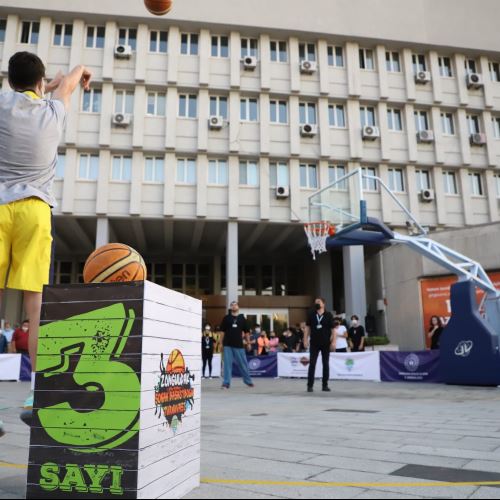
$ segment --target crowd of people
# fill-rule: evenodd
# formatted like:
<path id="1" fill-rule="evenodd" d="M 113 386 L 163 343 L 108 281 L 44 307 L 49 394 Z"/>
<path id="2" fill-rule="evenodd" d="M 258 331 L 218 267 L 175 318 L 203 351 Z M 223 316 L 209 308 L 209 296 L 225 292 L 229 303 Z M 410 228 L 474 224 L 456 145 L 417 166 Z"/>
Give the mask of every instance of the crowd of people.
<path id="1" fill-rule="evenodd" d="M 4 326 L 0 328 L 0 354 L 24 354 L 29 355 L 28 349 L 29 339 L 29 320 L 24 320 L 20 325 L 16 325 L 14 329 L 8 321 L 2 322 Z"/>

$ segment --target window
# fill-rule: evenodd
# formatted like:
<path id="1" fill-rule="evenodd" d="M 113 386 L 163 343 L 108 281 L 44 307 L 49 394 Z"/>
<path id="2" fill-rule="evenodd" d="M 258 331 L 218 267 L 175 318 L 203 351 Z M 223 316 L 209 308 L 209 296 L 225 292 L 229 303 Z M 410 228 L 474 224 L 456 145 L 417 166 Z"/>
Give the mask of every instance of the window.
<path id="1" fill-rule="evenodd" d="M 118 32 L 118 44 L 130 46 L 135 52 L 137 45 L 137 29 L 133 28 L 120 28 Z"/>
<path id="2" fill-rule="evenodd" d="M 270 100 L 270 119 L 271 123 L 280 124 L 288 124 L 288 105 L 287 101 L 277 100 Z"/>
<path id="3" fill-rule="evenodd" d="M 25 44 L 31 44 L 33 45 L 38 43 L 40 24 L 39 22 L 34 22 L 24 21 L 22 23 L 21 36 L 20 43 Z"/>
<path id="4" fill-rule="evenodd" d="M 288 58 L 287 41 L 270 41 L 271 55 L 271 61 L 273 62 L 288 63 Z"/>
<path id="5" fill-rule="evenodd" d="M 360 109 L 361 119 L 361 123 L 362 127 L 369 126 L 375 127 L 376 125 L 376 119 L 375 108 L 362 106 Z"/>
<path id="6" fill-rule="evenodd" d="M 87 113 L 100 113 L 101 109 L 101 101 L 102 93 L 100 89 L 93 89 L 93 88 L 88 91 L 83 91 L 82 108 L 82 112 Z"/>
<path id="7" fill-rule="evenodd" d="M 219 96 L 210 96 L 210 116 L 220 116 L 227 120 L 228 118 L 228 101 L 227 97 Z"/>
<path id="8" fill-rule="evenodd" d="M 419 132 L 423 131 L 430 130 L 429 125 L 429 120 L 427 111 L 418 111 L 418 110 L 414 112 L 415 122 L 416 131 Z"/>
<path id="9" fill-rule="evenodd" d="M 129 114 L 133 114 L 134 110 L 134 91 L 117 90 L 115 92 L 115 103 L 114 112 L 116 113 Z"/>
<path id="10" fill-rule="evenodd" d="M 150 30 L 150 42 L 149 51 L 152 53 L 162 53 L 166 54 L 168 51 L 168 31 L 162 31 Z"/>
<path id="11" fill-rule="evenodd" d="M 289 168 L 287 162 L 276 162 L 270 164 L 270 180 L 271 188 L 282 187 L 287 187 L 290 185 L 289 176 Z"/>
<path id="12" fill-rule="evenodd" d="M 421 54 L 413 54 L 412 58 L 413 62 L 413 67 L 415 75 L 416 74 L 422 71 L 427 71 L 427 66 L 426 59 L 425 55 Z"/>
<path id="13" fill-rule="evenodd" d="M 339 46 L 328 46 L 327 50 L 328 56 L 328 62 L 329 66 L 341 68 L 345 67 L 344 66 L 344 52 L 343 47 Z"/>
<path id="14" fill-rule="evenodd" d="M 310 189 L 318 189 L 318 181 L 317 166 L 314 164 L 300 164 L 300 184 L 301 188 Z"/>
<path id="15" fill-rule="evenodd" d="M 229 57 L 229 38 L 226 36 L 211 36 L 211 56 L 219 58 L 225 58 Z"/>
<path id="16" fill-rule="evenodd" d="M 492 118 L 494 132 L 494 136 L 496 139 L 500 139 L 500 117 L 497 116 Z"/>
<path id="17" fill-rule="evenodd" d="M 55 178 L 58 179 L 63 179 L 65 174 L 65 163 L 66 157 L 64 153 L 59 153 L 58 155 L 56 167 Z"/>
<path id="18" fill-rule="evenodd" d="M 299 57 L 301 62 L 304 61 L 316 62 L 316 45 L 313 43 L 300 43 L 299 46 Z"/>
<path id="19" fill-rule="evenodd" d="M 399 52 L 393 51 L 387 51 L 386 54 L 386 67 L 388 72 L 401 72 L 401 65 L 400 56 Z"/>
<path id="20" fill-rule="evenodd" d="M 375 68 L 374 52 L 370 49 L 359 49 L 360 67 L 361 69 L 366 70 L 374 70 Z"/>
<path id="21" fill-rule="evenodd" d="M 496 62 L 490 62 L 489 65 L 489 69 L 491 77 L 491 80 L 495 82 L 500 82 L 500 64 Z"/>
<path id="22" fill-rule="evenodd" d="M 162 286 L 167 286 L 167 265 L 164 263 L 152 262 L 148 262 L 147 265 L 148 275 L 147 280 Z"/>
<path id="23" fill-rule="evenodd" d="M 329 104 L 329 123 L 331 127 L 338 128 L 346 128 L 346 119 L 345 106 L 338 104 Z"/>
<path id="24" fill-rule="evenodd" d="M 194 119 L 197 118 L 197 96 L 193 95 L 181 94 L 179 97 L 179 118 L 190 118 Z"/>
<path id="25" fill-rule="evenodd" d="M 387 111 L 388 121 L 388 126 L 389 130 L 394 131 L 403 131 L 402 115 L 402 111 L 398 109 L 393 109 L 389 108 Z"/>
<path id="26" fill-rule="evenodd" d="M 96 181 L 98 177 L 99 163 L 99 155 L 81 154 L 79 164 L 79 172 L 78 176 L 80 180 L 87 180 Z"/>
<path id="27" fill-rule="evenodd" d="M 217 185 L 228 186 L 228 165 L 226 160 L 209 160 L 209 176 L 208 183 L 213 185 Z"/>
<path id="28" fill-rule="evenodd" d="M 438 58 L 440 73 L 441 77 L 453 77 L 452 65 L 450 57 L 440 57 Z"/>
<path id="29" fill-rule="evenodd" d="M 177 162 L 177 183 L 181 184 L 196 185 L 196 160 L 194 159 L 179 158 Z"/>
<path id="30" fill-rule="evenodd" d="M 473 196 L 477 196 L 481 197 L 484 196 L 483 183 L 482 179 L 482 175 L 483 174 L 475 172 L 477 173 L 469 173 L 469 176 L 471 193 Z"/>
<path id="31" fill-rule="evenodd" d="M 343 178 L 346 174 L 346 167 L 341 165 L 329 165 L 329 183 L 332 184 L 336 183 L 339 179 Z M 347 181 L 342 181 L 333 187 L 334 190 L 347 190 Z"/>
<path id="32" fill-rule="evenodd" d="M 405 188 L 404 173 L 402 169 L 398 169 L 390 168 L 388 174 L 389 172 L 389 187 L 391 191 L 399 193 L 405 193 Z"/>
<path id="33" fill-rule="evenodd" d="M 417 170 L 415 171 L 417 183 L 417 188 L 419 192 L 426 190 L 431 189 L 432 185 L 431 184 L 431 179 L 430 172 L 427 170 Z"/>
<path id="34" fill-rule="evenodd" d="M 470 134 L 480 134 L 481 132 L 480 117 L 477 115 L 467 115 L 467 118 L 468 126 Z"/>
<path id="35" fill-rule="evenodd" d="M 249 57 L 258 57 L 258 40 L 251 38 L 241 38 L 241 58 Z"/>
<path id="36" fill-rule="evenodd" d="M 254 98 L 241 98 L 240 101 L 240 117 L 241 121 L 250 121 L 254 122 L 258 121 L 258 100 Z"/>
<path id="37" fill-rule="evenodd" d="M 465 60 L 465 64 L 466 72 L 469 73 L 477 73 L 477 61 L 474 59 L 467 59 Z"/>
<path id="38" fill-rule="evenodd" d="M 5 41 L 6 25 L 6 20 L 4 19 L 0 19 L 0 43 L 2 43 Z"/>
<path id="39" fill-rule="evenodd" d="M 56 24 L 54 30 L 53 46 L 66 47 L 71 47 L 72 40 L 73 26 L 70 24 Z"/>
<path id="40" fill-rule="evenodd" d="M 144 181 L 154 183 L 164 183 L 164 158 L 160 157 L 146 157 L 145 162 Z"/>
<path id="41" fill-rule="evenodd" d="M 189 34 L 183 33 L 181 36 L 181 54 L 186 55 L 198 55 L 199 35 L 197 34 Z"/>
<path id="42" fill-rule="evenodd" d="M 112 165 L 112 169 L 111 178 L 113 181 L 126 182 L 130 182 L 131 180 L 132 161 L 132 157 L 128 156 L 113 156 Z"/>
<path id="43" fill-rule="evenodd" d="M 368 168 L 363 167 L 362 172 L 363 176 L 369 176 L 370 178 L 363 177 L 363 191 L 369 191 L 374 192 L 378 191 L 378 182 L 373 177 L 377 177 L 377 172 L 375 168 L 368 167 Z"/>
<path id="44" fill-rule="evenodd" d="M 494 176 L 495 180 L 496 188 L 496 194 L 497 198 L 500 198 L 500 174 L 499 176 L 498 174 Z"/>
<path id="45" fill-rule="evenodd" d="M 105 40 L 105 27 L 89 26 L 87 27 L 87 31 L 86 48 L 104 48 Z"/>
<path id="46" fill-rule="evenodd" d="M 71 284 L 73 280 L 73 262 L 69 261 L 57 261 L 55 264 L 55 280 L 56 284 Z"/>
<path id="47" fill-rule="evenodd" d="M 451 113 L 441 113 L 442 127 L 444 136 L 445 135 L 449 135 L 451 136 L 455 135 L 455 128 L 453 114 Z"/>
<path id="48" fill-rule="evenodd" d="M 457 179 L 455 172 L 445 171 L 443 174 L 443 178 L 444 190 L 445 194 L 450 195 L 458 195 L 459 193 Z"/>
<path id="49" fill-rule="evenodd" d="M 300 122 L 301 125 L 308 124 L 313 125 L 317 124 L 317 120 L 316 103 L 303 103 L 303 102 L 299 104 Z"/>
<path id="50" fill-rule="evenodd" d="M 259 170 L 258 163 L 254 161 L 240 161 L 240 165 L 239 169 L 240 175 L 240 179 L 239 183 L 243 186 L 248 186 L 255 187 L 259 186 Z"/>
<path id="51" fill-rule="evenodd" d="M 157 92 L 148 92 L 147 101 L 147 115 L 151 116 L 155 116 L 164 117 L 166 114 L 166 94 Z"/>

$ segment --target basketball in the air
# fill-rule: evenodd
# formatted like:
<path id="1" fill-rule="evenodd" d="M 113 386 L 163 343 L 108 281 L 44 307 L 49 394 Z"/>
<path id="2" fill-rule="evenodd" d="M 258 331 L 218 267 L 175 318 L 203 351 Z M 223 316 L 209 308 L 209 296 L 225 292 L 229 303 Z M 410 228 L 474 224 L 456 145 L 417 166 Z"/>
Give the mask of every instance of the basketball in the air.
<path id="1" fill-rule="evenodd" d="M 185 363 L 184 358 L 182 354 L 179 350 L 174 350 L 170 355 L 168 360 L 167 367 L 167 373 L 172 374 L 181 374 L 185 372 Z"/>
<path id="2" fill-rule="evenodd" d="M 94 251 L 88 258 L 85 264 L 83 272 L 83 278 L 85 283 L 103 283 L 120 282 L 141 281 L 146 279 L 147 273 L 146 266 L 142 257 L 136 250 L 124 244 L 112 243 L 101 247 Z"/>
<path id="3" fill-rule="evenodd" d="M 145 6 L 149 12 L 155 15 L 159 16 L 167 14 L 171 9 L 173 4 L 173 0 L 144 0 Z"/>

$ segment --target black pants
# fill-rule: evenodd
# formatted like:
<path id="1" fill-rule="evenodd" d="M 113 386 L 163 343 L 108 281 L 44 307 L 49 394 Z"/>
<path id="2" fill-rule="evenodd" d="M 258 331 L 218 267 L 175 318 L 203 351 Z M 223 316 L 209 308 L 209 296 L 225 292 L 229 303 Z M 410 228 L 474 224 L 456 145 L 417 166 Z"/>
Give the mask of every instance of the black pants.
<path id="1" fill-rule="evenodd" d="M 348 352 L 347 348 L 343 348 L 339 349 L 336 349 L 336 353 L 346 353 Z"/>
<path id="2" fill-rule="evenodd" d="M 311 344 L 310 349 L 310 361 L 308 379 L 308 387 L 314 387 L 316 366 L 318 357 L 321 351 L 323 366 L 323 387 L 328 386 L 329 376 L 330 344 L 326 343 L 327 344 Z"/>
<path id="3" fill-rule="evenodd" d="M 203 360 L 203 370 L 202 375 L 205 376 L 205 373 L 207 364 L 208 364 L 209 370 L 209 375 L 211 378 L 212 374 L 212 366 L 213 354 L 203 354 L 202 358 Z"/>

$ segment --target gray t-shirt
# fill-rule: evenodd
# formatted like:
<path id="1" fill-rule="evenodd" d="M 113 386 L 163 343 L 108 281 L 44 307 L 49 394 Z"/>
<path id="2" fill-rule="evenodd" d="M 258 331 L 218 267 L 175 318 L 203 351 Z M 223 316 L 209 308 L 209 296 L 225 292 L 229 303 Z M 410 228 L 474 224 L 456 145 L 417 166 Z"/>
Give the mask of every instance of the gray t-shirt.
<path id="1" fill-rule="evenodd" d="M 52 188 L 57 160 L 57 149 L 62 138 L 66 117 L 65 105 L 59 100 L 35 99 L 23 93 L 11 91 L 0 93 L 0 204 L 6 204 L 15 201 L 32 197 L 40 198 L 51 206 L 56 206 L 56 201 L 52 193 Z"/>

